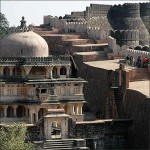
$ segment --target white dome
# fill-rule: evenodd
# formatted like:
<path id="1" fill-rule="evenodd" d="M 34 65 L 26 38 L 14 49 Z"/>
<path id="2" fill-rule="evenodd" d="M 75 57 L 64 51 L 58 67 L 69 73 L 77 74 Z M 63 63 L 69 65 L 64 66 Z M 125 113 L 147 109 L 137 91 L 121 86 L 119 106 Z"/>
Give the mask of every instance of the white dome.
<path id="1" fill-rule="evenodd" d="M 40 36 L 32 31 L 28 31 L 30 32 L 26 32 L 14 33 L 5 38 L 1 40 L 0 41 L 0 57 L 48 57 L 49 55 L 48 45 L 47 44 L 45 40 Z"/>

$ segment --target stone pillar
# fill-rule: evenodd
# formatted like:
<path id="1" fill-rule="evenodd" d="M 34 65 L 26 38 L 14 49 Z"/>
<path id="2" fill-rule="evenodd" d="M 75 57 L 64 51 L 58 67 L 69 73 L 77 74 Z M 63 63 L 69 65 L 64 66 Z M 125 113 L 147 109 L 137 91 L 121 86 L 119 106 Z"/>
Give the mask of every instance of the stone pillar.
<path id="1" fill-rule="evenodd" d="M 53 77 L 53 72 L 52 74 L 53 67 L 49 66 L 50 67 L 46 67 L 47 71 L 46 76 L 46 78 L 48 78 L 52 79 Z"/>
<path id="2" fill-rule="evenodd" d="M 76 114 L 79 114 L 79 105 L 76 105 Z"/>
<path id="3" fill-rule="evenodd" d="M 82 110 L 83 104 L 79 104 L 79 114 L 82 114 Z"/>
<path id="4" fill-rule="evenodd" d="M 32 68 L 31 66 L 24 66 L 25 74 L 26 78 L 28 78 L 28 75 L 30 71 Z"/>
<path id="5" fill-rule="evenodd" d="M 83 84 L 81 84 L 80 87 L 80 93 L 78 94 L 83 94 Z"/>
<path id="6" fill-rule="evenodd" d="M 3 73 L 4 67 L 2 65 L 0 68 L 0 77 L 3 77 Z"/>
<path id="7" fill-rule="evenodd" d="M 70 74 L 70 66 L 67 66 L 66 68 L 67 72 L 66 73 L 66 77 L 69 78 Z"/>
<path id="8" fill-rule="evenodd" d="M 57 76 L 60 77 L 60 68 L 62 67 L 58 66 L 57 67 Z"/>
<path id="9" fill-rule="evenodd" d="M 13 66 L 9 66 L 10 74 L 10 76 L 13 76 L 13 69 L 14 67 Z"/>
<path id="10" fill-rule="evenodd" d="M 4 117 L 7 117 L 7 111 L 8 105 L 5 105 L 3 106 L 4 110 Z"/>
<path id="11" fill-rule="evenodd" d="M 16 108 L 17 110 L 17 105 L 13 105 L 12 108 L 13 106 L 14 113 L 14 117 L 17 117 Z"/>

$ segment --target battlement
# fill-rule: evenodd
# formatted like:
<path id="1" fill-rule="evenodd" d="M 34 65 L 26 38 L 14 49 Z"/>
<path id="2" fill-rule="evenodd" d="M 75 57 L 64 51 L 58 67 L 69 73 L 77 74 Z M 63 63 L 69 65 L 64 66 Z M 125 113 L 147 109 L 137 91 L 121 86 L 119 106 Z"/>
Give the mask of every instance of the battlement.
<path id="1" fill-rule="evenodd" d="M 71 17 L 74 18 L 85 18 L 85 12 L 83 11 L 74 11 L 76 12 L 71 12 Z"/>
<path id="2" fill-rule="evenodd" d="M 87 22 L 66 22 L 63 24 L 68 25 L 87 25 Z"/>
<path id="3" fill-rule="evenodd" d="M 90 4 L 90 6 L 91 10 L 96 11 L 103 10 L 107 10 L 108 11 L 112 5 L 108 5 L 100 4 Z"/>
<path id="4" fill-rule="evenodd" d="M 122 6 L 123 9 L 128 9 L 129 10 L 133 9 L 136 10 L 134 9 L 139 10 L 140 8 L 140 4 L 138 3 L 124 3 Z"/>
<path id="5" fill-rule="evenodd" d="M 123 40 L 129 40 L 131 41 L 134 40 L 132 41 L 139 40 L 139 30 L 110 30 L 110 35 L 117 40 L 120 40 L 118 41 Z"/>

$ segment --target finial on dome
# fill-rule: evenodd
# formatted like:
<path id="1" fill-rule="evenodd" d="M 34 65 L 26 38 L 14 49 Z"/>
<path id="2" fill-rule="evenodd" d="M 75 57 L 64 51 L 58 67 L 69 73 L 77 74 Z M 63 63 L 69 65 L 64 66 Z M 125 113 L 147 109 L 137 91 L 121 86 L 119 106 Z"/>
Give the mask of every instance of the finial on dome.
<path id="1" fill-rule="evenodd" d="M 26 27 L 26 23 L 25 18 L 26 17 L 22 16 L 22 20 L 20 21 L 21 23 L 20 28 L 22 28 Z"/>

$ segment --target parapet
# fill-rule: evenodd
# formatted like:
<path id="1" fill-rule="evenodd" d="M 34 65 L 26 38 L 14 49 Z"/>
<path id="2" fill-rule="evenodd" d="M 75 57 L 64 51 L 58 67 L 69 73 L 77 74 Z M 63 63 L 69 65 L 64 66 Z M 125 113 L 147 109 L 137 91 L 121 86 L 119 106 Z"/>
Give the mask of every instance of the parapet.
<path id="1" fill-rule="evenodd" d="M 140 17 L 140 4 L 136 3 L 126 3 L 122 5 L 122 13 L 123 17 Z"/>
<path id="2" fill-rule="evenodd" d="M 140 15 L 143 16 L 150 16 L 150 2 L 146 2 L 148 3 L 140 3 Z"/>
<path id="3" fill-rule="evenodd" d="M 116 40 L 131 40 L 129 41 L 133 40 L 134 41 L 139 40 L 139 30 L 111 30 L 110 33 L 112 37 L 116 38 Z"/>

